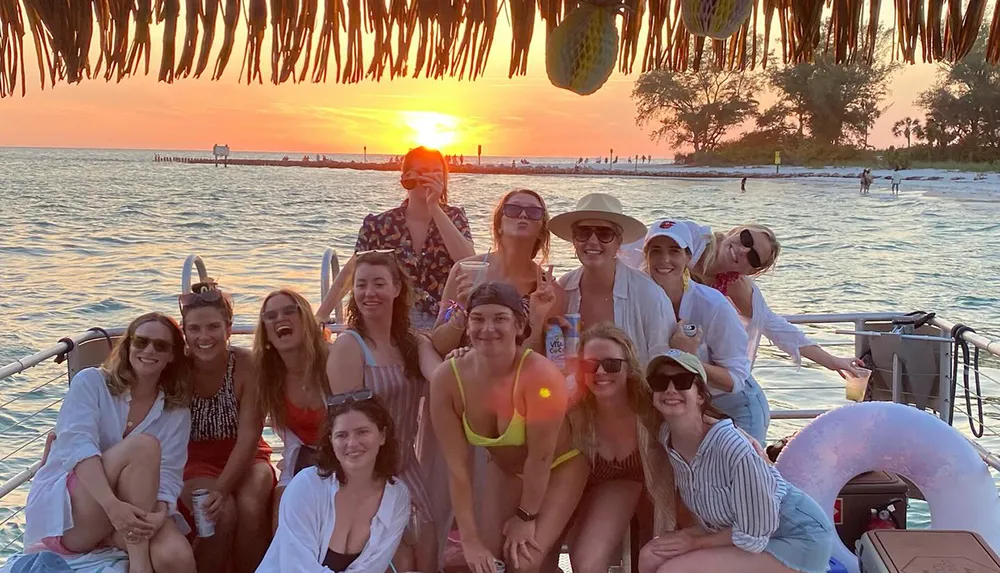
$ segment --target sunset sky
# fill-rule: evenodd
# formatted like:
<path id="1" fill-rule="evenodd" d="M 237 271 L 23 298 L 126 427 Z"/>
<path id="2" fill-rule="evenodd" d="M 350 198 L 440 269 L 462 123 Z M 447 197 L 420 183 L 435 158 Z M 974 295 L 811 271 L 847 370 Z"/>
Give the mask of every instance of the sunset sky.
<path id="1" fill-rule="evenodd" d="M 82 147 L 209 150 L 213 143 L 228 143 L 235 153 L 252 150 L 321 153 L 360 153 L 365 145 L 370 153 L 400 154 L 416 144 L 438 145 L 447 153 L 475 155 L 477 144 L 483 144 L 483 155 L 540 156 L 598 156 L 613 148 L 620 155 L 647 154 L 672 158 L 673 150 L 665 143 L 655 143 L 634 123 L 635 107 L 629 95 L 637 73 L 627 77 L 616 72 L 600 91 L 587 97 L 552 87 L 545 74 L 543 25 L 536 24 L 527 77 L 506 78 L 511 30 L 502 15 L 485 77 L 474 81 L 408 79 L 347 85 L 314 83 L 246 86 L 237 82 L 244 41 L 239 36 L 225 75 L 220 82 L 186 79 L 167 85 L 154 80 L 160 56 L 156 36 L 150 76 L 133 77 L 115 85 L 96 80 L 40 90 L 30 38 L 25 38 L 29 67 L 28 95 L 0 99 L 0 146 Z M 908 66 L 893 79 L 891 105 L 874 129 L 871 143 L 879 147 L 902 142 L 891 137 L 891 123 L 907 115 L 922 116 L 911 100 L 934 79 L 934 65 Z M 769 93 L 759 98 L 765 107 L 774 101 Z M 892 18 L 891 7 L 885 7 L 882 19 Z M 269 64 L 264 61 L 265 75 L 269 77 Z"/>

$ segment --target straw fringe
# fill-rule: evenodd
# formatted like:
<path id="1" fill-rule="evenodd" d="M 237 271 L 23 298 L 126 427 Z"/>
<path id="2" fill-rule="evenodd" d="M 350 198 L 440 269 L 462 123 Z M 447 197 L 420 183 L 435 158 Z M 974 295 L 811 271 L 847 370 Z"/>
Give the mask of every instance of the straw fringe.
<path id="1" fill-rule="evenodd" d="M 265 81 L 260 65 L 267 48 L 271 51 L 269 80 L 275 84 L 306 81 L 351 83 L 401 77 L 478 79 L 483 73 L 493 45 L 498 20 L 508 20 L 513 35 L 508 76 L 525 74 L 537 14 L 543 19 L 546 37 L 581 0 L 490 0 L 163 0 L 161 0 L 0 0 L 0 98 L 27 92 L 23 41 L 28 34 L 34 43 L 42 88 L 94 77 L 116 82 L 137 73 L 149 74 L 152 24 L 160 28 L 163 40 L 158 78 L 162 81 L 201 76 L 212 64 L 211 79 L 221 79 L 232 54 L 239 25 L 248 33 L 239 76 L 246 83 Z M 663 68 L 680 71 L 699 68 L 704 57 L 718 66 L 735 69 L 765 65 L 772 33 L 779 37 L 781 63 L 807 62 L 822 50 L 841 62 L 872 60 L 882 0 L 755 0 L 751 18 L 729 39 L 720 41 L 691 36 L 680 19 L 680 0 L 582 0 L 607 6 L 623 4 L 617 67 L 624 74 Z M 988 0 L 891 0 L 894 6 L 894 57 L 906 62 L 955 62 L 970 52 L 983 26 Z M 1000 64 L 1000 2 L 996 2 L 988 31 L 986 58 Z M 91 41 L 100 42 L 96 64 L 91 65 Z M 212 66 L 215 38 L 220 28 L 223 36 Z M 820 44 L 822 22 L 827 22 L 824 46 Z M 336 70 L 330 75 L 331 58 Z"/>

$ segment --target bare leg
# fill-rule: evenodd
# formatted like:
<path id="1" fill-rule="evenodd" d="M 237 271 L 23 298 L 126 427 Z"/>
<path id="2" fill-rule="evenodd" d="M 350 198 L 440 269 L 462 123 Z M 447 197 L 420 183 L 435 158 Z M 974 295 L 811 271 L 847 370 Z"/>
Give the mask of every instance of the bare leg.
<path id="1" fill-rule="evenodd" d="M 640 573 L 729 573 L 737 571 L 741 573 L 796 573 L 791 569 L 786 567 L 767 552 L 756 554 L 731 546 L 693 551 L 666 561 L 662 561 L 655 569 L 645 569 L 640 564 Z"/>
<path id="2" fill-rule="evenodd" d="M 119 499 L 146 511 L 152 511 L 158 490 L 161 453 L 159 441 L 150 435 L 135 433 L 101 454 L 101 462 L 111 488 Z M 92 550 L 102 541 L 111 536 L 116 545 L 125 549 L 128 553 L 131 573 L 141 573 L 152 571 L 149 550 L 149 540 L 126 544 L 120 534 L 114 530 L 103 509 L 80 481 L 70 495 L 74 527 L 65 532 L 62 539 L 64 546 L 70 551 L 82 553 Z"/>
<path id="3" fill-rule="evenodd" d="M 235 505 L 238 518 L 235 541 L 234 569 L 235 573 L 251 573 L 257 569 L 269 545 L 271 532 L 267 526 L 274 483 L 274 474 L 268 462 L 254 462 L 250 466 L 235 493 Z"/>
<path id="4" fill-rule="evenodd" d="M 162 527 L 149 541 L 149 553 L 153 566 L 153 570 L 157 573 L 196 573 L 196 564 L 192 549 L 186 538 L 180 532 L 174 520 L 169 517 Z M 132 572 L 130 563 L 130 573 Z"/>
<path id="5" fill-rule="evenodd" d="M 633 481 L 615 480 L 603 483 L 587 490 L 585 496 L 577 510 L 575 536 L 570 543 L 570 554 L 574 573 L 592 573 L 607 572 L 609 566 L 618 562 L 616 556 L 620 556 L 621 542 L 627 530 L 642 492 L 642 484 Z"/>
<path id="6" fill-rule="evenodd" d="M 495 461 L 490 460 L 487 464 L 483 482 L 483 492 L 490 492 L 489 496 L 484 494 L 480 500 L 482 512 L 478 520 L 480 537 L 486 548 L 490 550 L 496 558 L 507 561 L 502 552 L 503 537 L 502 530 L 504 523 L 515 514 L 518 506 L 521 489 L 521 480 L 515 476 L 508 475 L 499 467 Z"/>
<path id="7" fill-rule="evenodd" d="M 236 528 L 236 508 L 232 496 L 227 496 L 223 503 L 222 510 L 216 520 L 214 536 L 199 538 L 194 542 L 194 554 L 198 570 L 204 573 L 224 571 L 228 564 L 233 547 L 233 540 Z M 198 477 L 185 482 L 180 501 L 194 514 L 194 506 L 191 496 L 191 492 L 197 489 L 214 489 L 217 479 L 208 477 Z"/>

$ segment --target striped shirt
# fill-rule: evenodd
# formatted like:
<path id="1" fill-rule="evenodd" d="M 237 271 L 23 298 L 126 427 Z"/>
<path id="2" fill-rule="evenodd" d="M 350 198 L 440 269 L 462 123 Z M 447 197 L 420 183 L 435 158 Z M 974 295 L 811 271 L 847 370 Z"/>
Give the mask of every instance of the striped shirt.
<path id="1" fill-rule="evenodd" d="M 752 553 L 761 553 L 779 526 L 779 508 L 788 488 L 787 484 L 775 468 L 763 460 L 746 437 L 728 419 L 716 423 L 709 429 L 690 464 L 677 452 L 669 446 L 669 429 L 665 423 L 661 429 L 660 442 L 668 452 L 678 488 L 685 504 L 710 532 L 716 532 L 732 527 L 732 541 L 735 546 Z"/>

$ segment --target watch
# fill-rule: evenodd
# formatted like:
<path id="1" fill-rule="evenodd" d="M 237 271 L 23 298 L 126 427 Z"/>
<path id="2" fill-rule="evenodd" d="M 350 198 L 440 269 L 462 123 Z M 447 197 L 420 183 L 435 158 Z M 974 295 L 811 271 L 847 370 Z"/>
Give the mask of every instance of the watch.
<path id="1" fill-rule="evenodd" d="M 517 517 L 523 521 L 528 522 L 535 521 L 538 515 L 537 513 L 532 514 L 527 512 L 527 511 L 520 507 L 518 507 L 516 513 Z"/>

